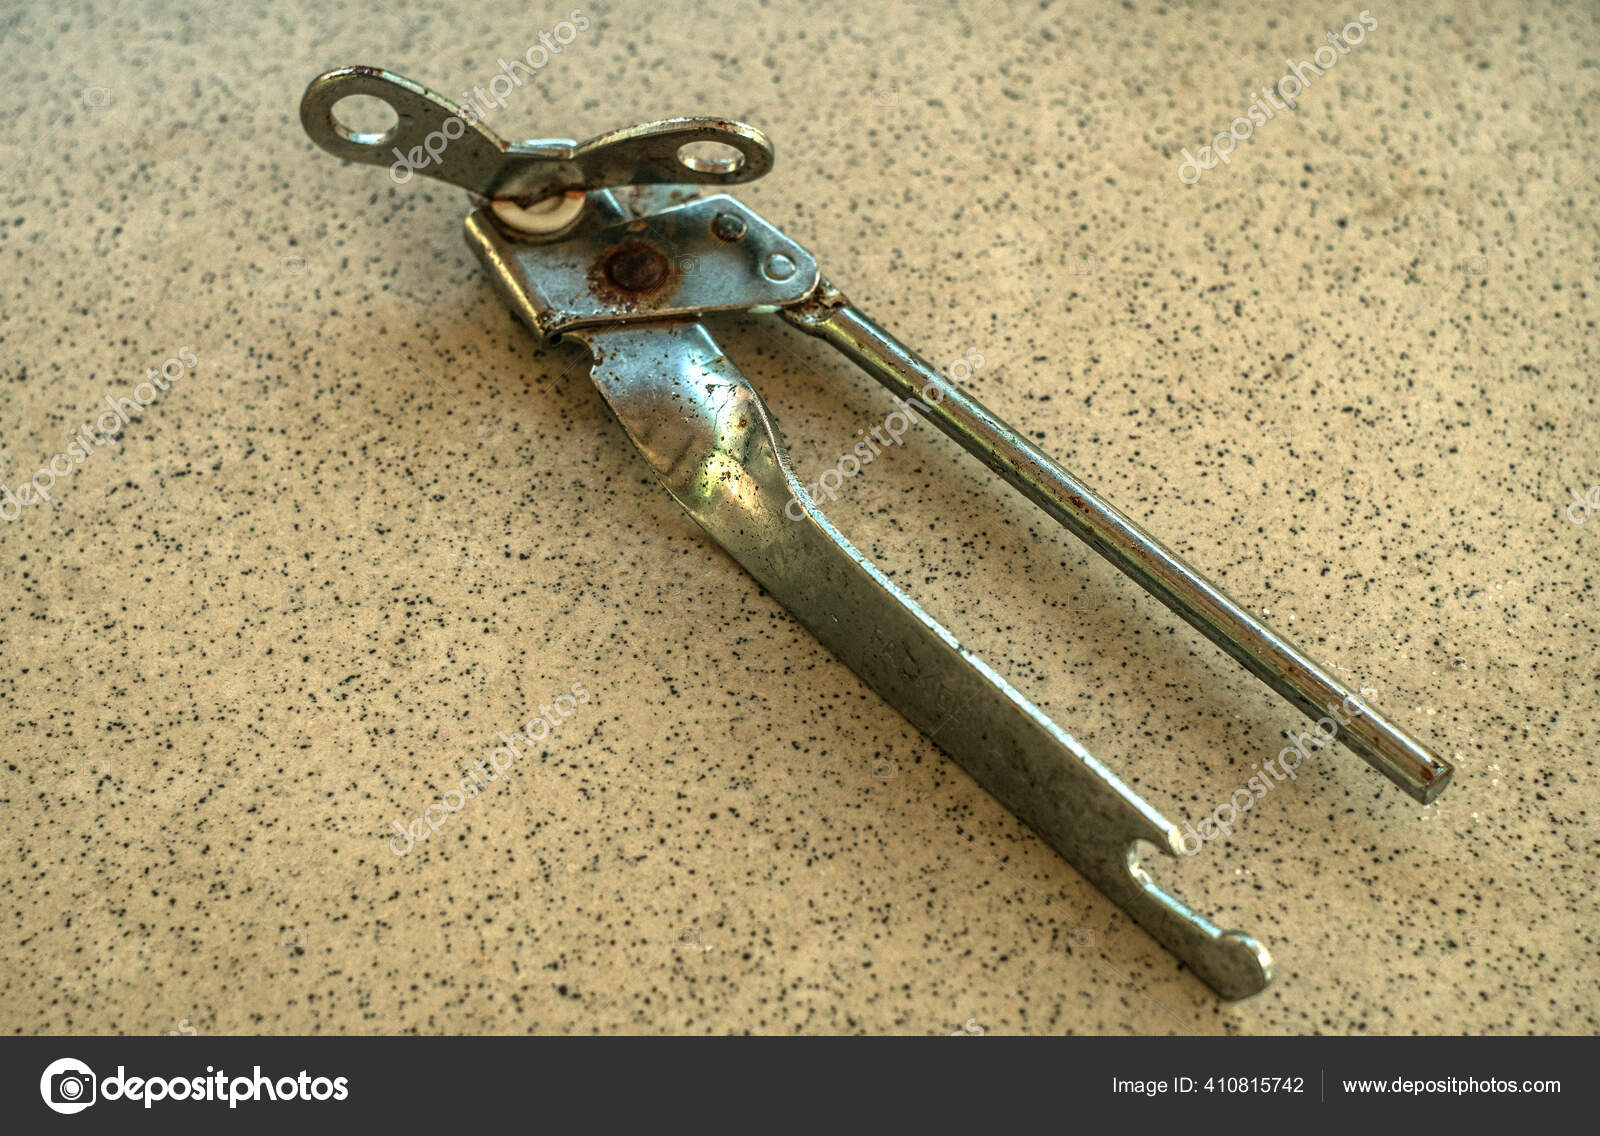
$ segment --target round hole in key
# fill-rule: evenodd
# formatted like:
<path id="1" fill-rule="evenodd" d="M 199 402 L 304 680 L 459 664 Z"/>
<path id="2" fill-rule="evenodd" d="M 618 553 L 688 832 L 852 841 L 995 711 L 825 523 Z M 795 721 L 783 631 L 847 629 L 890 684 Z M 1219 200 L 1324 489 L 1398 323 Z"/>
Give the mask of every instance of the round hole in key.
<path id="1" fill-rule="evenodd" d="M 680 147 L 677 152 L 678 161 L 689 170 L 704 174 L 728 174 L 739 170 L 745 163 L 745 155 L 736 147 L 723 142 L 707 140 L 688 143 Z"/>
<path id="2" fill-rule="evenodd" d="M 398 124 L 398 114 L 390 103 L 378 96 L 360 94 L 347 96 L 337 101 L 332 108 L 332 123 L 336 132 L 346 140 L 357 144 L 376 146 L 384 144 L 394 132 Z"/>

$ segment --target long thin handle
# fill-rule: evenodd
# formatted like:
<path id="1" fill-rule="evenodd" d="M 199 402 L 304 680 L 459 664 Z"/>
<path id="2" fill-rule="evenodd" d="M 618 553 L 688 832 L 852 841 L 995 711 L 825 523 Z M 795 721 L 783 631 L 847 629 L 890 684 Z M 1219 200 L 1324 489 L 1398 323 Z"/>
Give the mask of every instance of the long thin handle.
<path id="1" fill-rule="evenodd" d="M 833 345 L 901 398 L 916 399 L 937 426 L 1130 578 L 1222 648 L 1244 667 L 1314 721 L 1333 717 L 1336 738 L 1420 802 L 1429 803 L 1447 786 L 1454 767 L 1364 703 L 1308 657 L 1254 617 L 1201 574 L 878 325 L 824 281 L 805 304 L 781 310 L 787 321 Z"/>

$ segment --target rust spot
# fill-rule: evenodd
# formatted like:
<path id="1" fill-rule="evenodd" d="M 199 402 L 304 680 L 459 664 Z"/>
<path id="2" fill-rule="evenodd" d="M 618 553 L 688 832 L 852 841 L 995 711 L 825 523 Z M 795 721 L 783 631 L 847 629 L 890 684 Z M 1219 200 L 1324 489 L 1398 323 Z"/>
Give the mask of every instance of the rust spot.
<path id="1" fill-rule="evenodd" d="M 598 297 L 611 302 L 632 303 L 652 298 L 667 290 L 675 275 L 671 262 L 658 249 L 640 240 L 628 240 L 597 259 L 589 273 L 590 288 Z"/>

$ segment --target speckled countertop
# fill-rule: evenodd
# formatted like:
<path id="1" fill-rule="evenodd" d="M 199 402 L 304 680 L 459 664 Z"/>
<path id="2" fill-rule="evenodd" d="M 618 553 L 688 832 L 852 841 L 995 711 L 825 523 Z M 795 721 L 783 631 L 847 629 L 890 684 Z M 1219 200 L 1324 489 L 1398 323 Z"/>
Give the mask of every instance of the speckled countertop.
<path id="1" fill-rule="evenodd" d="M 0 483 L 41 481 L 48 503 L 0 502 L 0 824 L 0 1031 L 35 1032 L 1594 1032 L 1600 1028 L 1596 743 L 1600 490 L 1590 523 L 1573 497 L 1600 483 L 1596 318 L 1598 27 L 1593 5 L 1500 2 L 1370 7 L 1376 25 L 1231 157 L 1185 186 L 1178 165 L 1359 10 L 1323 4 L 1146 5 L 594 4 L 579 31 L 490 120 L 508 137 L 576 136 L 672 114 L 723 114 L 761 125 L 778 145 L 778 169 L 740 195 L 815 251 L 831 277 L 936 363 L 981 355 L 969 388 L 1460 767 L 1438 803 L 1420 808 L 1342 749 L 1320 754 L 1196 857 L 1154 870 L 1198 910 L 1269 943 L 1280 977 L 1264 995 L 1225 1005 L 839 665 L 693 527 L 658 487 L 588 383 L 578 347 L 543 347 L 512 320 L 460 238 L 463 194 L 332 160 L 304 138 L 295 110 L 306 81 L 336 64 L 379 63 L 453 95 L 494 76 L 572 13 L 463 4 L 133 5 L 23 3 L 1 31 Z M 866 553 L 1142 794 L 1181 823 L 1212 811 L 1300 719 L 1231 662 L 926 427 L 852 479 L 827 511 Z M 890 408 L 884 394 L 824 347 L 767 317 L 734 317 L 715 330 L 767 397 L 808 482 Z M 545 706 L 557 722 L 536 750 L 401 858 L 389 840 Z M 76 431 L 166 365 L 165 389 L 111 442 L 74 454 Z"/>

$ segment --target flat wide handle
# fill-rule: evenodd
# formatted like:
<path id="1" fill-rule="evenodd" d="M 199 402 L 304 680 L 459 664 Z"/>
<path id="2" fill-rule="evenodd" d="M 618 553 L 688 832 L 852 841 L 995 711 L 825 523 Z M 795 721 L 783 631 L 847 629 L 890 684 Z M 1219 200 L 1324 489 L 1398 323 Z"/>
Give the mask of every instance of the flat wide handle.
<path id="1" fill-rule="evenodd" d="M 794 476 L 762 399 L 699 323 L 679 322 L 620 328 L 584 328 L 568 332 L 594 352 L 592 378 L 634 443 L 675 498 L 700 525 L 829 649 L 1133 918 L 1223 997 L 1241 998 L 1261 991 L 1271 979 L 1271 961 L 1263 945 L 1247 934 L 1219 929 L 1155 885 L 1138 864 L 1145 841 L 1172 856 L 1182 849 L 1180 832 L 886 578 L 825 519 Z"/>

